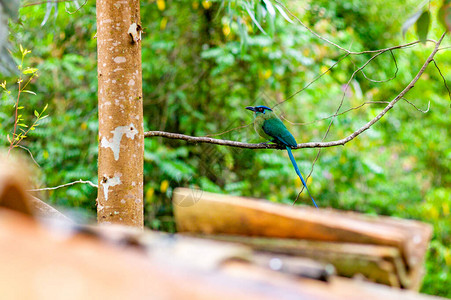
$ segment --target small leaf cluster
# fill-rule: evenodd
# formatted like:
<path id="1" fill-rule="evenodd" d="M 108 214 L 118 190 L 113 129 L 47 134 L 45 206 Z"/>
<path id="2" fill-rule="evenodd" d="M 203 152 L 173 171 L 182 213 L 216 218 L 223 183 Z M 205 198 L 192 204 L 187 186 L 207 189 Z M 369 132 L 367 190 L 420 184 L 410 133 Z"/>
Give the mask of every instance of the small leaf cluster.
<path id="1" fill-rule="evenodd" d="M 425 1 L 429 4 L 423 3 L 421 9 L 420 9 L 408 18 L 403 25 L 402 29 L 403 37 L 409 28 L 415 24 L 415 27 L 418 38 L 422 43 L 426 43 L 427 38 L 430 28 L 431 22 L 430 1 Z M 447 32 L 451 30 L 451 0 L 443 0 L 440 8 L 437 14 L 437 18 Z"/>
<path id="2" fill-rule="evenodd" d="M 6 136 L 9 146 L 8 155 L 14 147 L 19 147 L 21 142 L 25 139 L 30 131 L 34 131 L 41 122 L 44 119 L 49 116 L 44 114 L 48 106 L 47 103 L 40 112 L 34 110 L 35 119 L 27 126 L 26 117 L 21 113 L 26 106 L 20 105 L 21 95 L 24 93 L 35 95 L 37 94 L 30 90 L 26 89 L 35 77 L 38 77 L 38 68 L 24 67 L 24 61 L 27 55 L 31 53 L 31 50 L 25 49 L 20 45 L 21 62 L 17 67 L 20 73 L 16 81 L 17 86 L 16 95 L 8 89 L 6 80 L 1 83 L 0 86 L 5 94 L 12 99 L 14 95 L 15 100 L 13 100 L 14 114 L 14 123 L 10 126 L 12 127 L 10 131 Z"/>

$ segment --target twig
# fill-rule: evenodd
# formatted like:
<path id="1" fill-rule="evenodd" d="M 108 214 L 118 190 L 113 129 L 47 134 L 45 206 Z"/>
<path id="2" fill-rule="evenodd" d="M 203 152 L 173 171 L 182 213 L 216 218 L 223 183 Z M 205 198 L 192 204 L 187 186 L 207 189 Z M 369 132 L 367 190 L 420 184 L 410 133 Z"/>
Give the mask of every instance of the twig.
<path id="1" fill-rule="evenodd" d="M 391 50 L 408 47 L 419 43 L 421 41 L 417 41 L 402 45 L 400 45 L 383 49 L 373 50 L 369 50 L 357 52 L 354 52 L 342 47 L 335 43 L 321 36 L 306 25 L 293 13 L 283 4 L 278 0 L 274 0 L 281 6 L 306 29 L 319 39 L 324 41 L 328 43 L 345 52 L 350 55 L 357 55 L 373 53 L 381 52 L 385 52 L 389 50 Z M 437 43 L 436 41 L 428 39 L 427 41 L 435 43 Z"/>
<path id="2" fill-rule="evenodd" d="M 402 99 L 406 101 L 407 103 L 411 105 L 417 110 L 423 113 L 427 113 L 429 111 L 430 107 L 430 101 L 428 101 L 428 106 L 426 110 L 422 110 L 415 105 L 411 102 L 407 100 L 407 99 L 403 97 Z"/>
<path id="3" fill-rule="evenodd" d="M 276 4 L 277 3 L 287 11 L 291 16 L 297 20 L 299 24 L 300 24 L 306 29 L 319 39 L 324 41 L 349 54 L 350 54 L 350 51 L 321 36 L 303 23 L 299 18 L 295 15 L 283 4 L 278 0 L 275 0 Z"/>
<path id="4" fill-rule="evenodd" d="M 399 70 L 396 59 L 394 55 L 392 50 L 389 50 L 394 62 L 396 70 L 395 69 L 395 73 L 391 78 L 383 80 L 375 80 L 367 77 L 363 70 L 362 69 L 362 73 L 365 78 L 366 79 L 371 82 L 378 83 L 383 83 L 388 82 L 396 78 L 397 75 Z"/>
<path id="5" fill-rule="evenodd" d="M 73 14 L 77 12 L 87 4 L 88 0 L 84 0 L 86 1 L 81 5 L 80 4 L 80 8 L 79 6 L 75 11 L 71 12 L 66 8 L 65 9 L 66 13 L 71 14 Z"/>
<path id="6" fill-rule="evenodd" d="M 360 67 L 358 69 L 354 71 L 347 83 L 345 88 L 343 92 L 343 95 L 340 102 L 338 107 L 332 118 L 324 135 L 322 141 L 324 141 L 327 137 L 329 133 L 333 123 L 335 119 L 338 115 L 341 108 L 344 102 L 345 96 L 346 98 L 346 93 L 352 81 L 358 72 L 362 71 L 369 63 L 380 55 L 384 53 L 385 52 L 378 52 L 369 59 Z"/>
<path id="7" fill-rule="evenodd" d="M 379 114 L 370 121 L 348 136 L 339 140 L 327 142 L 312 142 L 299 144 L 293 149 L 308 148 L 323 148 L 344 145 L 368 129 L 382 118 L 399 100 L 403 98 L 408 91 L 413 88 L 416 83 L 425 71 L 427 67 L 437 52 L 442 41 L 446 34 L 445 32 L 437 42 L 433 50 L 417 74 L 405 88 L 392 100 L 386 106 Z M 150 137 L 159 136 L 172 139 L 179 139 L 194 143 L 207 143 L 235 147 L 253 149 L 285 149 L 277 144 L 255 144 L 226 140 L 216 139 L 208 137 L 195 137 L 182 134 L 165 132 L 163 131 L 150 131 L 144 133 L 145 138 Z"/>
<path id="8" fill-rule="evenodd" d="M 32 153 L 29 149 L 25 147 L 20 145 L 15 145 L 18 147 L 25 150 L 29 153 L 31 158 L 35 164 L 39 167 L 41 166 L 36 162 L 36 160 L 34 158 L 33 154 Z"/>
<path id="9" fill-rule="evenodd" d="M 46 188 L 34 189 L 26 190 L 30 192 L 41 191 L 45 191 L 54 190 L 65 187 L 74 185 L 79 183 L 88 184 L 93 187 L 98 188 L 98 185 L 95 184 L 90 181 L 85 181 L 80 179 L 80 180 L 69 183 L 68 183 L 54 187 Z"/>
<path id="10" fill-rule="evenodd" d="M 336 111 L 332 117 L 327 129 L 321 141 L 324 142 L 326 139 L 329 133 L 333 123 L 335 119 L 339 114 L 339 112 L 344 102 L 345 96 L 346 98 L 346 93 L 352 80 L 353 80 L 357 73 L 361 71 L 363 72 L 363 69 L 373 60 L 380 55 L 384 53 L 385 52 L 378 52 L 369 59 L 360 67 L 356 70 L 354 71 L 347 83 L 345 89 L 344 89 L 342 98 Z M 315 165 L 318 160 L 320 156 L 321 152 L 322 149 L 319 149 L 317 154 L 311 167 L 310 171 L 305 180 L 307 181 L 310 177 L 313 172 Z M 298 194 L 296 198 L 293 203 L 293 205 L 295 205 L 300 195 L 303 191 L 304 190 L 304 186 L 302 186 L 301 190 Z"/>
<path id="11" fill-rule="evenodd" d="M 292 98 L 306 89 L 315 82 L 327 73 L 342 61 L 347 57 L 349 56 L 349 54 L 345 54 L 340 58 L 331 66 L 325 71 L 316 77 L 306 85 L 302 88 L 294 93 L 284 100 L 280 102 L 273 107 L 273 109 L 279 105 L 283 104 L 284 103 Z"/>
<path id="12" fill-rule="evenodd" d="M 309 173 L 305 180 L 306 183 L 308 179 L 311 175 L 314 169 L 314 167 L 316 163 L 320 156 L 322 149 L 319 149 L 319 150 L 313 162 Z M 306 186 L 302 185 L 301 191 L 298 193 L 296 198 L 292 204 L 294 206 L 297 202 L 299 198 L 305 187 Z"/>
<path id="13" fill-rule="evenodd" d="M 15 105 L 15 117 L 14 128 L 12 137 L 8 151 L 7 155 L 9 156 L 12 149 L 14 145 L 14 141 L 16 138 L 16 133 L 18 121 L 18 111 L 20 96 L 22 91 L 21 86 L 21 80 L 19 80 L 18 83 L 18 92 L 17 99 Z"/>
<path id="14" fill-rule="evenodd" d="M 236 127 L 230 129 L 219 133 L 217 133 L 205 135 L 205 137 L 209 137 L 222 135 L 232 131 L 245 128 L 252 125 L 252 123 L 249 123 L 249 124 Z"/>
<path id="15" fill-rule="evenodd" d="M 451 94 L 450 90 L 448 86 L 445 78 L 437 64 L 434 58 L 432 61 L 434 64 L 440 75 L 441 76 L 444 83 L 444 85 L 448 92 L 448 95 L 451 101 Z"/>
<path id="16" fill-rule="evenodd" d="M 363 69 L 372 61 L 379 56 L 388 51 L 392 52 L 392 50 L 388 48 L 380 51 L 375 54 L 370 58 L 360 67 L 356 70 L 353 73 L 345 86 L 345 90 L 343 91 L 343 95 L 341 99 L 340 103 L 335 113 L 332 117 L 333 118 L 330 123 L 324 137 L 323 138 L 323 142 L 329 133 L 332 124 L 336 116 L 340 115 L 339 112 L 344 102 L 345 96 L 351 82 L 354 78 L 358 72 L 363 72 Z M 343 59 L 350 55 L 348 54 L 347 54 L 338 61 L 330 68 L 324 72 L 318 77 L 313 81 L 307 85 L 305 87 L 286 99 L 278 104 L 276 106 L 285 102 L 292 98 L 295 95 L 301 92 L 306 88 L 309 86 L 320 77 L 322 76 Z M 397 73 L 397 71 L 396 70 L 395 77 Z M 284 118 L 284 119 L 288 121 L 287 119 Z"/>
<path id="17" fill-rule="evenodd" d="M 72 2 L 76 0 L 45 0 L 47 1 L 42 1 L 26 4 L 21 7 L 25 7 L 33 6 L 37 5 L 46 4 L 50 2 L 51 3 L 55 3 L 68 2 Z"/>
<path id="18" fill-rule="evenodd" d="M 387 104 L 390 102 L 388 101 L 367 101 L 355 107 L 352 107 L 336 115 L 339 116 L 345 114 L 350 111 L 359 109 L 360 108 L 366 105 L 371 104 Z M 299 123 L 290 121 L 287 119 L 282 115 L 279 117 L 284 120 L 293 125 L 309 125 L 315 123 L 332 118 L 335 115 L 330 115 L 330 116 L 315 120 L 315 121 L 303 123 Z"/>

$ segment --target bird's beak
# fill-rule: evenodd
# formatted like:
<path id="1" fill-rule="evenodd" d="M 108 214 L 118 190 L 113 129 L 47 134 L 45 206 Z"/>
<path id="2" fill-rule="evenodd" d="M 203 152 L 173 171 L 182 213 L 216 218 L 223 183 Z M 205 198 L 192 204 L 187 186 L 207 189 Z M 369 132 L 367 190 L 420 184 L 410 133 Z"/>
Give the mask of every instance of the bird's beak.
<path id="1" fill-rule="evenodd" d="M 255 112 L 255 108 L 251 106 L 247 106 L 249 107 L 246 107 L 246 109 L 250 110 L 254 112 Z"/>

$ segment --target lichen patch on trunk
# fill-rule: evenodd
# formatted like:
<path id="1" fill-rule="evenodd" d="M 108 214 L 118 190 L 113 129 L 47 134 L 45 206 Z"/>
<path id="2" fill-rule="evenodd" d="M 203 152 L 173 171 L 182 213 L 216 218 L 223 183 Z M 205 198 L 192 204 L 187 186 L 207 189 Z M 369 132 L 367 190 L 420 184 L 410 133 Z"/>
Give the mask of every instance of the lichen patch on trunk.
<path id="1" fill-rule="evenodd" d="M 104 197 L 105 201 L 108 201 L 108 198 L 109 188 L 120 184 L 122 183 L 120 177 L 121 179 L 122 174 L 120 173 L 115 173 L 113 177 L 111 178 L 105 175 L 103 180 L 100 182 L 103 188 L 104 193 Z M 103 210 L 103 205 L 102 208 Z"/>
<path id="2" fill-rule="evenodd" d="M 114 154 L 114 157 L 116 161 L 119 159 L 120 149 L 120 145 L 123 135 L 125 134 L 127 138 L 128 138 L 133 140 L 135 136 L 138 132 L 134 124 L 132 122 L 130 125 L 126 126 L 120 126 L 115 128 L 111 133 L 113 133 L 113 138 L 108 140 L 106 137 L 103 137 L 101 141 L 101 147 L 106 148 L 111 148 Z"/>

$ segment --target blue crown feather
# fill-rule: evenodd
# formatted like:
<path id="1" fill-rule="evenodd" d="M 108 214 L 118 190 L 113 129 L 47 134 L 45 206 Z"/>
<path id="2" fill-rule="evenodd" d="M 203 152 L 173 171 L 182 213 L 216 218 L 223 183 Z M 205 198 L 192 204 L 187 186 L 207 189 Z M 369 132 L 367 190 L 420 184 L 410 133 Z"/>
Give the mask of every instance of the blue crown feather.
<path id="1" fill-rule="evenodd" d="M 266 106 L 262 105 L 254 107 L 257 108 L 262 108 L 272 111 L 272 109 Z"/>

